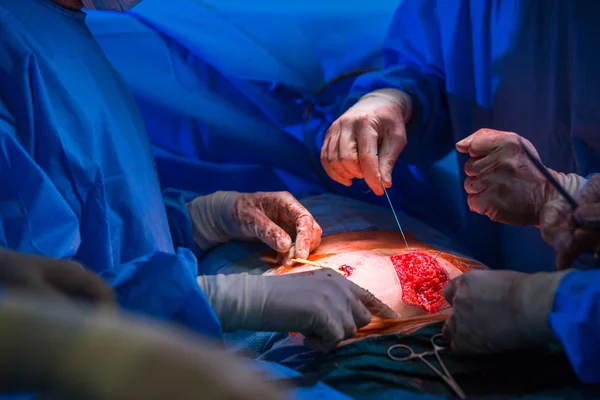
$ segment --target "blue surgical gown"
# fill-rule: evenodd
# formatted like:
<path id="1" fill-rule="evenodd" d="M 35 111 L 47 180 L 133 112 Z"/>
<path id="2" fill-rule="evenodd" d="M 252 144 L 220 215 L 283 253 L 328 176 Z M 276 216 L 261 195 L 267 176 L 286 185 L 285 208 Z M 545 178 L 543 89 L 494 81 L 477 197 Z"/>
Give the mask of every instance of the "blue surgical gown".
<path id="1" fill-rule="evenodd" d="M 549 317 L 549 322 L 566 353 L 577 376 L 585 383 L 600 383 L 600 270 L 587 270 L 585 271 L 576 271 L 569 274 L 561 281 L 555 297 L 553 309 Z"/>
<path id="2" fill-rule="evenodd" d="M 351 101 L 374 89 L 391 87 L 406 91 L 414 98 L 415 108 L 408 130 L 410 147 L 401 157 L 413 158 L 425 153 L 436 157 L 450 150 L 454 143 L 481 128 L 490 128 L 515 132 L 529 139 L 536 147 L 543 162 L 552 169 L 586 175 L 600 170 L 600 42 L 594 39 L 600 37 L 600 3 L 593 0 L 557 0 L 535 1 L 513 0 L 492 1 L 434 0 L 403 0 L 397 10 L 385 44 L 386 69 L 357 78 L 350 94 Z M 600 270 L 577 272 L 567 277 L 559 287 L 550 321 L 565 349 L 577 374 L 584 382 L 600 382 Z M 466 212 L 466 238 L 470 243 L 471 251 L 480 259 L 495 267 L 531 271 L 554 268 L 554 254 L 542 240 L 536 228 L 498 225 L 485 217 Z M 467 158 L 460 154 L 459 160 L 461 171 Z"/>
<path id="3" fill-rule="evenodd" d="M 597 72 L 600 68 L 600 44 L 591 38 L 600 36 L 600 3 L 593 0 L 572 1 L 568 0 L 528 1 L 521 0 L 483 1 L 443 0 L 403 0 L 398 7 L 384 45 L 385 69 L 357 78 L 348 100 L 353 100 L 370 91 L 385 87 L 398 88 L 411 94 L 415 101 L 414 115 L 409 127 L 409 147 L 400 158 L 413 159 L 426 155 L 435 158 L 451 150 L 456 142 L 483 127 L 515 132 L 529 139 L 536 147 L 542 160 L 548 167 L 565 173 L 574 172 L 584 176 L 600 170 L 600 82 Z M 487 217 L 465 212 L 466 223 L 461 235 L 477 258 L 494 268 L 508 268 L 531 272 L 552 268 L 554 257 L 552 250 L 542 240 L 536 228 L 511 226 L 492 223 Z M 466 155 L 459 155 L 459 165 L 463 180 Z"/>
<path id="4" fill-rule="evenodd" d="M 0 246 L 27 253 L 77 260 L 109 281 L 116 291 L 119 303 L 126 309 L 182 324 L 198 332 L 215 336 L 220 335 L 220 324 L 196 282 L 197 264 L 194 254 L 186 248 L 175 249 L 170 230 L 181 240 L 174 245 L 192 247 L 191 224 L 182 197 L 174 193 L 167 194 L 168 220 L 144 125 L 132 97 L 120 77 L 113 69 L 86 26 L 84 13 L 68 11 L 47 0 L 0 0 Z"/>
<path id="5" fill-rule="evenodd" d="M 383 66 L 382 45 L 399 0 L 380 0 L 376 2 L 346 1 L 343 8 L 338 0 L 325 0 L 319 3 L 291 0 L 283 3 L 270 1 L 249 5 L 242 0 L 212 0 L 200 2 L 193 0 L 146 0 L 127 13 L 89 12 L 86 22 L 108 58 L 129 86 L 145 121 L 152 145 L 161 183 L 166 187 L 203 193 L 219 190 L 257 191 L 262 190 L 287 190 L 299 196 L 327 191 L 388 207 L 385 197 L 372 195 L 362 180 L 348 188 L 333 181 L 325 173 L 319 159 L 324 133 L 339 114 L 340 108 L 357 74 L 366 69 L 379 68 Z M 408 165 L 399 161 L 394 170 L 394 187 L 388 191 L 397 211 L 403 210 L 449 235 L 454 235 L 461 220 L 462 193 L 455 159 L 445 159 L 434 165 Z M 442 209 L 434 199 L 442 198 L 446 207 Z M 206 178 L 201 180 L 188 179 L 195 174 Z"/>
<path id="6" fill-rule="evenodd" d="M 190 248 L 195 249 L 184 194 L 172 190 L 161 193 L 145 127 L 133 99 L 121 78 L 114 70 L 86 26 L 84 13 L 68 11 L 47 0 L 0 0 L 0 246 L 28 253 L 77 260 L 101 275 L 115 288 L 120 305 L 129 310 L 159 319 L 178 323 L 206 336 L 220 337 L 220 324 L 197 282 L 197 260 Z M 313 387 L 300 387 L 289 391 L 290 398 L 346 400 L 350 398 L 319 382 Z M 273 379 L 298 376 L 297 372 L 272 363 L 252 363 Z"/>

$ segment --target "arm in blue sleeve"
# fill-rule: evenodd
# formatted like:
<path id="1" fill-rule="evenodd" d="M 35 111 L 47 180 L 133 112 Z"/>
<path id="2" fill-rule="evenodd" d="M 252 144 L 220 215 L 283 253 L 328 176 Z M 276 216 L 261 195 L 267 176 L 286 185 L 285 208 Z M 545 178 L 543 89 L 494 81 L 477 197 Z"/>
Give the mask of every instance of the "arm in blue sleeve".
<path id="1" fill-rule="evenodd" d="M 549 317 L 549 321 L 556 335 L 563 347 L 578 378 L 585 383 L 600 383 L 600 270 L 586 270 L 582 271 L 575 271 L 566 275 L 561 282 L 556 293 L 552 312 Z"/>
<path id="2" fill-rule="evenodd" d="M 2 119 L 3 109 L 0 99 L 0 188 L 0 246 L 22 252 L 57 258 L 72 259 L 77 257 L 82 245 L 80 233 L 82 224 L 80 214 L 73 210 L 72 204 L 57 188 L 52 181 L 8 131 L 11 127 Z M 205 335 L 216 337 L 220 336 L 220 324 L 209 303 L 197 282 L 197 260 L 190 250 L 181 248 L 175 252 L 151 251 L 126 263 L 114 265 L 111 261 L 111 248 L 99 244 L 93 252 L 93 258 L 78 260 L 97 273 L 114 288 L 119 304 L 125 309 L 166 321 L 178 323 Z"/>
<path id="3" fill-rule="evenodd" d="M 163 198 L 165 205 L 170 230 L 174 248 L 183 247 L 192 250 L 195 255 L 199 259 L 203 256 L 203 252 L 196 244 L 193 237 L 192 222 L 187 208 L 186 203 L 193 200 L 197 195 L 173 189 L 168 189 L 163 192 Z"/>
<path id="4" fill-rule="evenodd" d="M 45 153 L 51 144 L 69 137 L 58 137 L 58 131 L 43 126 L 36 117 L 36 107 L 46 107 L 42 99 L 32 99 L 32 87 L 48 90 L 39 79 L 40 73 L 35 70 L 36 60 L 18 34 L 13 33 L 0 21 L 0 100 L 0 246 L 21 252 L 56 258 L 75 259 L 107 280 L 115 290 L 120 305 L 129 310 L 163 320 L 178 322 L 204 335 L 216 336 L 220 335 L 220 325 L 197 281 L 197 262 L 190 250 L 182 249 L 175 252 L 166 239 L 163 243 L 140 242 L 136 253 L 128 249 L 132 256 L 122 263 L 120 259 L 121 250 L 113 239 L 123 233 L 109 229 L 107 222 L 111 211 L 87 198 L 89 175 L 81 178 L 82 170 L 77 170 L 78 174 L 69 174 L 77 164 L 61 153 L 57 155 Z"/>
<path id="5" fill-rule="evenodd" d="M 397 9 L 384 44 L 385 69 L 363 75 L 355 81 L 343 110 L 347 109 L 366 94 L 374 90 L 389 88 L 398 89 L 410 95 L 413 102 L 412 118 L 407 126 L 408 144 L 401 156 L 406 162 L 431 162 L 441 157 L 453 148 L 450 121 L 445 89 L 443 63 L 441 47 L 441 34 L 438 21 L 436 0 L 403 0 Z"/>

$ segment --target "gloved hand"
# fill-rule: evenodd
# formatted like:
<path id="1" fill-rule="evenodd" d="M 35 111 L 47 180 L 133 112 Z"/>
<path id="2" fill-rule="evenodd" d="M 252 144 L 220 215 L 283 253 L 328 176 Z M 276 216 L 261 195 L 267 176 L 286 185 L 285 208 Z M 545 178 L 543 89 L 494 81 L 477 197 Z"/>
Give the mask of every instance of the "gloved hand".
<path id="1" fill-rule="evenodd" d="M 278 276 L 262 276 L 243 274 L 230 275 L 200 276 L 197 281 L 205 293 L 220 320 L 224 331 L 231 331 L 239 329 L 254 331 L 287 332 L 298 332 L 306 335 L 305 345 L 310 348 L 326 352 L 333 349 L 340 341 L 354 337 L 358 329 L 370 322 L 372 314 L 384 318 L 397 318 L 396 313 L 368 292 L 329 268 L 301 273 Z"/>
<path id="2" fill-rule="evenodd" d="M 467 176 L 464 186 L 467 193 L 470 210 L 486 216 L 497 222 L 516 225 L 538 225 L 540 212 L 545 203 L 560 196 L 522 151 L 518 140 L 520 136 L 514 133 L 487 129 L 481 129 L 470 136 L 458 142 L 456 148 L 458 152 L 469 154 L 471 158 L 466 163 L 464 169 Z M 549 170 L 559 183 L 572 194 L 576 194 L 586 180 L 575 174 L 564 174 Z M 537 151 L 528 140 L 521 138 L 530 151 L 539 159 Z"/>
<path id="3" fill-rule="evenodd" d="M 598 251 L 600 244 L 600 231 L 578 227 L 575 223 L 588 228 L 600 228 L 600 175 L 593 175 L 585 184 L 578 194 L 574 196 L 579 206 L 574 212 L 569 203 L 562 197 L 547 203 L 542 210 L 540 220 L 540 230 L 545 241 L 553 247 L 557 254 L 556 263 L 559 270 L 570 267 L 580 254 L 585 252 Z"/>
<path id="4" fill-rule="evenodd" d="M 405 126 L 410 120 L 412 105 L 410 96 L 405 93 L 395 89 L 383 89 L 374 91 L 364 96 L 353 106 L 337 119 L 327 131 L 321 153 L 321 162 L 328 176 L 342 185 L 351 186 L 353 178 L 364 179 L 372 191 L 379 196 L 384 194 L 382 184 L 388 189 L 392 184 L 392 170 L 399 155 L 406 145 L 407 141 Z"/>
<path id="5" fill-rule="evenodd" d="M 80 265 L 70 261 L 36 256 L 0 249 L 0 284 L 13 288 L 52 298 L 67 298 L 95 303 L 114 303 L 114 294 L 112 288 L 94 273 L 85 269 Z"/>
<path id="6" fill-rule="evenodd" d="M 503 270 L 501 271 L 472 271 L 456 278 L 446 285 L 443 290 L 444 297 L 452 307 L 452 312 L 443 329 L 443 335 L 450 343 L 453 350 L 460 354 L 489 354 L 545 345 L 553 339 L 553 333 L 548 321 L 548 316 L 551 311 L 556 291 L 560 282 L 569 271 L 528 274 L 513 271 Z"/>
<path id="7" fill-rule="evenodd" d="M 100 400 L 131 399 L 157 400 L 162 399 L 191 400 L 195 399 L 280 400 L 286 398 L 278 390 L 263 380 L 259 374 L 245 367 L 243 361 L 228 354 L 218 345 L 173 328 L 131 316 L 126 317 L 83 307 L 64 307 L 64 303 L 27 297 L 20 294 L 3 291 L 0 306 L 0 388 L 4 394 L 11 391 L 42 392 L 52 398 Z"/>
<path id="8" fill-rule="evenodd" d="M 278 252 L 278 260 L 281 264 L 290 265 L 292 258 L 308 258 L 309 254 L 320 244 L 322 229 L 307 210 L 288 192 L 267 192 L 245 193 L 219 191 L 207 196 L 198 197 L 187 205 L 193 224 L 194 238 L 197 245 L 204 250 L 208 249 L 218 244 L 233 240 L 244 240 L 259 239 L 273 249 Z M 295 237 L 295 243 L 291 240 Z"/>

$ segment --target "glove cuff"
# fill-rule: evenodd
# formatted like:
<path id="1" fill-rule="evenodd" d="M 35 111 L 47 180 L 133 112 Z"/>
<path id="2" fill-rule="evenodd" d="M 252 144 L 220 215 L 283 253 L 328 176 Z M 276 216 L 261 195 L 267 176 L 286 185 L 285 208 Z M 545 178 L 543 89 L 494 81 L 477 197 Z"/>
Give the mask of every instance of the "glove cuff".
<path id="1" fill-rule="evenodd" d="M 250 275 L 246 273 L 229 275 L 215 275 L 199 276 L 196 281 L 204 292 L 220 321 L 224 332 L 230 332 L 240 329 L 252 331 L 259 331 L 261 327 L 262 317 L 267 300 L 268 290 L 264 276 L 256 275 Z"/>
<path id="2" fill-rule="evenodd" d="M 376 97 L 381 98 L 396 104 L 401 108 L 405 125 L 409 123 L 412 115 L 412 109 L 413 109 L 411 96 L 404 92 L 397 89 L 386 88 L 388 89 L 381 89 L 373 91 L 367 94 L 360 99 L 361 100 L 372 97 Z"/>
<path id="3" fill-rule="evenodd" d="M 198 247 L 204 251 L 235 238 L 241 238 L 243 234 L 240 227 L 235 218 L 235 203 L 241 194 L 237 192 L 231 192 L 219 191 L 210 195 L 198 197 L 187 204 L 188 211 L 192 222 L 193 234 L 194 240 Z"/>
<path id="4" fill-rule="evenodd" d="M 587 181 L 587 179 L 577 174 L 572 173 L 568 174 L 560 173 L 550 169 L 548 169 L 552 176 L 566 189 L 568 193 L 572 195 L 573 197 L 580 191 Z M 546 182 L 548 195 L 544 204 L 550 201 L 562 198 L 562 195 L 548 182 Z"/>
<path id="5" fill-rule="evenodd" d="M 555 338 L 548 320 L 548 317 L 552 309 L 555 295 L 561 280 L 569 273 L 574 270 L 565 270 L 556 272 L 542 272 L 528 275 L 520 281 L 518 291 L 518 300 L 517 309 L 521 314 L 519 319 L 522 326 L 525 337 L 531 343 L 539 345 L 545 345 Z"/>

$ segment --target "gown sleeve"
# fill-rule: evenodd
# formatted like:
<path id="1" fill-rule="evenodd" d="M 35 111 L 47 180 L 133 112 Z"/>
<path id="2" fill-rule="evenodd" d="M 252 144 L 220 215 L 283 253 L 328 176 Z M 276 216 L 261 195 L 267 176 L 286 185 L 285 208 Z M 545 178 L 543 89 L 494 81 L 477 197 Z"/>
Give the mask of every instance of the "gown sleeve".
<path id="1" fill-rule="evenodd" d="M 63 153 L 52 157 L 42 156 L 46 150 L 43 144 L 53 140 L 60 141 L 59 131 L 41 131 L 37 124 L 34 106 L 43 106 L 41 99 L 34 103 L 30 84 L 32 79 L 36 79 L 36 58 L 22 38 L 11 32 L 10 19 L 5 25 L 0 10 L 0 36 L 2 40 L 0 47 L 0 246 L 21 252 L 57 258 L 72 259 L 82 247 L 82 231 L 100 230 L 105 216 L 98 214 L 91 215 L 79 206 L 77 201 L 69 201 L 69 196 L 83 196 L 77 180 L 78 169 L 71 169 L 72 174 L 53 174 L 52 163 L 61 162 L 74 166 L 61 158 L 66 157 Z M 111 284 L 116 293 L 119 304 L 125 309 L 162 320 L 178 323 L 204 335 L 218 337 L 221 332 L 220 324 L 207 299 L 197 283 L 197 259 L 189 249 L 168 247 L 147 246 L 130 259 L 112 265 L 114 251 L 111 242 L 87 246 L 87 262 L 80 260 L 85 264 L 95 263 L 94 271 Z M 41 134 L 45 141 L 37 141 Z M 158 215 L 165 210 L 157 210 Z"/>
<path id="2" fill-rule="evenodd" d="M 365 74 L 356 80 L 343 107 L 344 110 L 371 91 L 386 88 L 398 89 L 410 95 L 413 101 L 412 117 L 407 127 L 408 145 L 403 152 L 403 159 L 409 158 L 413 161 L 418 159 L 422 162 L 424 156 L 430 162 L 444 155 L 453 148 L 448 106 L 446 100 L 441 42 L 441 37 L 435 0 L 403 0 L 399 6 L 392 21 L 383 48 L 385 64 L 385 69 Z"/>
<path id="3" fill-rule="evenodd" d="M 578 378 L 585 383 L 600 383 L 600 269 L 575 271 L 566 275 L 561 282 L 556 293 L 552 311 L 549 317 L 549 321 L 556 335 L 563 347 Z"/>

